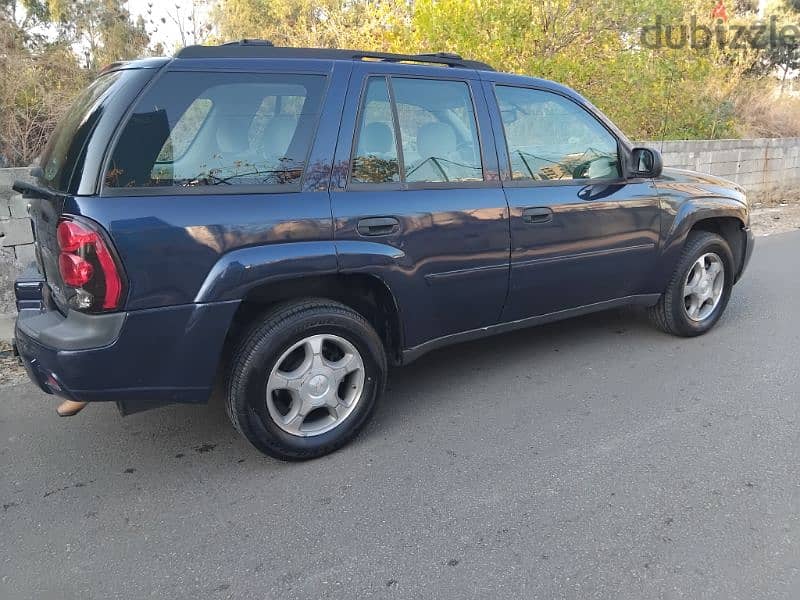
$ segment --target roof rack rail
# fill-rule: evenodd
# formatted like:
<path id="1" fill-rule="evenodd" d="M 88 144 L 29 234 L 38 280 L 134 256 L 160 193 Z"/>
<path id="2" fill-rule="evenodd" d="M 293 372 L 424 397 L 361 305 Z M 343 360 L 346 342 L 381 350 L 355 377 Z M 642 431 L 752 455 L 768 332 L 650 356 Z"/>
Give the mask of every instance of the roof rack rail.
<path id="1" fill-rule="evenodd" d="M 238 40 L 225 42 L 219 45 L 224 46 L 258 46 L 275 47 L 272 41 L 253 38 L 245 38 Z"/>
<path id="2" fill-rule="evenodd" d="M 482 62 L 464 59 L 458 54 L 446 52 L 415 54 L 401 54 L 355 50 L 283 47 L 278 47 L 268 40 L 244 39 L 215 46 L 202 46 L 198 45 L 185 47 L 176 54 L 176 58 L 295 58 L 341 60 L 374 60 L 390 62 L 414 62 L 440 65 L 457 68 L 493 71 L 491 66 Z"/>

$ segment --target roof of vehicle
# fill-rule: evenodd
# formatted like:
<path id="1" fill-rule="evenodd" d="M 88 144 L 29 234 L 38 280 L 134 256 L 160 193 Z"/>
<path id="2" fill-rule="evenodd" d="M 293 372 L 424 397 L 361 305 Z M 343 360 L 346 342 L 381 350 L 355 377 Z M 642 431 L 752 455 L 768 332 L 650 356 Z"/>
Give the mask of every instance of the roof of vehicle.
<path id="1" fill-rule="evenodd" d="M 282 47 L 274 46 L 271 42 L 264 40 L 243 39 L 235 42 L 230 42 L 215 46 L 206 46 L 198 45 L 185 47 L 176 54 L 174 58 L 288 58 L 342 60 L 374 60 L 398 63 L 418 63 L 439 65 L 456 68 L 464 68 L 487 71 L 495 71 L 490 65 L 478 61 L 463 59 L 459 54 L 444 52 L 417 54 L 404 54 L 377 52 L 358 50 Z"/>

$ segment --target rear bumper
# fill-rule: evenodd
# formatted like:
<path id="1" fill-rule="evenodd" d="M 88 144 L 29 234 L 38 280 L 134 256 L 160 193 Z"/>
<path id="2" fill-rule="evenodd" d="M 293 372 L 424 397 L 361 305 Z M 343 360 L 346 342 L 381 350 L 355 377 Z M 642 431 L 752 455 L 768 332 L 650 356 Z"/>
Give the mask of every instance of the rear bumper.
<path id="1" fill-rule="evenodd" d="M 124 415 L 171 403 L 199 403 L 207 401 L 212 388 L 226 334 L 238 302 L 185 305 L 102 315 L 86 315 L 72 311 L 65 316 L 49 305 L 45 286 L 40 283 L 38 300 L 33 297 L 35 287 L 29 275 L 15 285 L 19 310 L 15 331 L 15 347 L 30 378 L 44 392 L 79 401 L 115 401 Z"/>

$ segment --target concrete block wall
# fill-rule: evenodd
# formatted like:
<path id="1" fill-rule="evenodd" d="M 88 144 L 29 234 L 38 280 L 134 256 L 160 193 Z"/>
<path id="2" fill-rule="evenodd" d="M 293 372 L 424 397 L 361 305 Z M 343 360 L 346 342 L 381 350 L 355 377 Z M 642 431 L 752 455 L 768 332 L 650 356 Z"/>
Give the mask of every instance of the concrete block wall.
<path id="1" fill-rule="evenodd" d="M 639 144 L 657 148 L 662 152 L 665 165 L 713 174 L 733 181 L 744 187 L 752 201 L 778 201 L 800 197 L 797 191 L 800 180 L 800 138 L 777 138 L 771 139 L 718 140 L 644 142 Z"/>
<path id="2" fill-rule="evenodd" d="M 27 213 L 27 201 L 10 188 L 16 179 L 29 180 L 29 167 L 0 169 L 0 341 L 6 341 L 12 337 L 15 308 L 13 288 L 14 279 L 24 269 L 35 262 L 32 228 Z"/>

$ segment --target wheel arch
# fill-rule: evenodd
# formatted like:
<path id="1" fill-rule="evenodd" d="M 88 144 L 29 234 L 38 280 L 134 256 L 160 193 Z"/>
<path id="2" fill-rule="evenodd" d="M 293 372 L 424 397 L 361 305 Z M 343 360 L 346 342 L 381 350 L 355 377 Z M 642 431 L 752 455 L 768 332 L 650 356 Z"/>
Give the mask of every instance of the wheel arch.
<path id="1" fill-rule="evenodd" d="M 743 221 L 737 217 L 733 216 L 718 216 L 701 219 L 694 223 L 687 234 L 693 231 L 704 231 L 720 235 L 729 245 L 735 261 L 735 271 L 737 274 L 741 271 L 744 261 L 746 245 L 746 233 L 744 229 L 745 225 Z"/>
<path id="2" fill-rule="evenodd" d="M 719 235 L 728 242 L 735 260 L 735 270 L 737 280 L 745 263 L 747 240 L 746 228 L 749 222 L 749 213 L 746 205 L 736 199 L 715 196 L 711 197 L 694 197 L 687 200 L 680 205 L 668 230 L 664 235 L 662 281 L 666 285 L 680 257 L 690 232 L 695 231 L 708 231 Z"/>
<path id="3" fill-rule="evenodd" d="M 375 329 L 383 342 L 390 362 L 399 365 L 403 343 L 403 334 L 399 307 L 395 297 L 388 285 L 380 278 L 371 274 L 349 274 L 333 273 L 309 276 L 295 276 L 275 282 L 264 282 L 251 286 L 243 296 L 231 323 L 227 343 L 234 343 L 244 329 L 264 312 L 277 304 L 301 298 L 322 298 L 339 302 L 351 308 L 366 318 Z"/>

